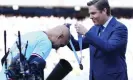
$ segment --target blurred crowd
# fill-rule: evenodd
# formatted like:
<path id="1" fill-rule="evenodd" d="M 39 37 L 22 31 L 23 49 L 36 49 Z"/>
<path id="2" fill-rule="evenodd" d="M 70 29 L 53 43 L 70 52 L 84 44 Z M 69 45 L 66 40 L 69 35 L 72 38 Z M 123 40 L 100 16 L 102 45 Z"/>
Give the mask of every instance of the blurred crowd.
<path id="1" fill-rule="evenodd" d="M 10 16 L 0 15 L 0 51 L 0 60 L 4 54 L 4 30 L 8 31 L 7 32 L 7 46 L 8 48 L 11 47 L 11 46 L 15 40 L 17 36 L 17 32 L 18 30 L 23 34 L 27 32 L 43 30 L 46 30 L 54 27 L 58 25 L 61 25 L 65 23 L 69 23 L 72 24 L 70 30 L 71 30 L 71 34 L 77 39 L 77 34 L 75 30 L 74 25 L 77 23 L 82 23 L 89 31 L 89 29 L 93 24 L 90 18 L 88 17 L 82 20 L 78 20 L 75 18 L 53 17 L 55 16 L 45 17 L 47 16 L 41 17 L 32 17 L 14 16 Z M 67 46 L 64 48 L 59 49 L 56 53 L 54 50 L 53 50 L 47 60 L 52 63 L 47 63 L 46 68 L 44 73 L 45 77 L 44 75 L 45 79 L 53 69 L 54 67 L 58 62 L 61 58 L 64 58 L 70 62 L 73 67 L 73 71 L 64 78 L 64 80 L 88 80 L 89 78 L 89 57 L 88 48 L 87 50 L 83 50 L 83 62 L 84 70 L 80 70 L 77 62 L 73 52 L 68 49 Z M 133 80 L 133 60 L 133 48 L 132 50 L 133 44 L 133 36 L 132 38 L 133 30 L 133 24 L 132 26 L 133 19 L 129 19 L 119 18 L 121 19 L 117 19 L 122 22 L 127 26 L 128 30 L 128 42 L 126 58 L 128 71 L 129 80 Z M 79 53 L 78 54 L 79 56 Z"/>

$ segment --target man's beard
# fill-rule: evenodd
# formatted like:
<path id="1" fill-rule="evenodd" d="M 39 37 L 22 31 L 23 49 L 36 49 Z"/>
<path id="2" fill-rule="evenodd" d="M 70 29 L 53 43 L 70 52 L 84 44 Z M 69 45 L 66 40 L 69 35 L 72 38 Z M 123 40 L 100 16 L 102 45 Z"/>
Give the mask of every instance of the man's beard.
<path id="1" fill-rule="evenodd" d="M 52 48 L 56 50 L 60 49 L 58 48 L 60 47 L 52 44 Z"/>

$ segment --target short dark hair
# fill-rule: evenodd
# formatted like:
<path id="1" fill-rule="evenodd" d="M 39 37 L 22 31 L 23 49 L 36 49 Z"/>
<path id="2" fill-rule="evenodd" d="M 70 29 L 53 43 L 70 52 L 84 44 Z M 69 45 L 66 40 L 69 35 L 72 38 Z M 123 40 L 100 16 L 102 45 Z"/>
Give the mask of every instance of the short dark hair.
<path id="1" fill-rule="evenodd" d="M 110 15 L 111 13 L 110 7 L 108 1 L 109 0 L 93 0 L 87 3 L 88 6 L 95 5 L 96 8 L 101 11 L 104 10 L 105 7 L 107 10 L 107 15 Z"/>

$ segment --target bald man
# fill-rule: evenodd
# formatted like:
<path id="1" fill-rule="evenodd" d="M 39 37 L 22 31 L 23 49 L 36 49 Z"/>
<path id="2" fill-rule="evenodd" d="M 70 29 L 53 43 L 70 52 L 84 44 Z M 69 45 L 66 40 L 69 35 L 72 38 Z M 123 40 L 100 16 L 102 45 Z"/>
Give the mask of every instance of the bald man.
<path id="1" fill-rule="evenodd" d="M 22 54 L 24 54 L 26 58 L 29 62 L 30 65 L 37 64 L 38 67 L 36 69 L 36 67 L 34 68 L 38 71 L 39 70 L 43 70 L 45 67 L 46 62 L 45 61 L 49 54 L 52 48 L 57 50 L 58 48 L 63 47 L 67 44 L 70 38 L 69 28 L 64 25 L 60 25 L 60 26 L 55 27 L 49 30 L 45 31 L 30 32 L 26 34 L 21 36 L 21 44 Z M 19 57 L 19 51 L 16 44 L 16 41 L 12 47 L 11 46 L 10 52 L 12 52 L 13 59 L 11 65 L 14 64 Z M 28 45 L 26 51 L 25 53 L 25 50 L 27 42 L 28 40 Z"/>

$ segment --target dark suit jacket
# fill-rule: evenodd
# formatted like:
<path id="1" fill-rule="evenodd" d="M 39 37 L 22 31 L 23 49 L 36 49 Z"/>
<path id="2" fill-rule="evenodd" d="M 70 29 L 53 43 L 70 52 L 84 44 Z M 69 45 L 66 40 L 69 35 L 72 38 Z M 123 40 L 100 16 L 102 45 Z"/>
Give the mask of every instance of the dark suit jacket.
<path id="1" fill-rule="evenodd" d="M 94 26 L 86 33 L 84 38 L 83 39 L 83 46 L 82 44 L 83 49 L 88 48 L 89 46 L 90 50 L 90 80 L 92 80 L 92 73 L 96 80 L 122 80 L 120 79 L 116 79 L 116 77 L 121 76 L 119 73 L 126 72 L 127 70 L 127 68 L 125 60 L 125 56 L 127 43 L 128 33 L 127 29 L 125 25 L 119 22 L 114 18 L 113 17 L 105 29 L 103 33 L 101 33 L 101 36 L 98 36 L 99 26 Z M 79 50 L 79 46 L 77 41 L 72 37 L 71 38 L 75 48 L 77 51 Z M 71 47 L 69 43 L 68 46 L 71 50 Z M 121 79 L 124 80 L 128 80 L 126 79 Z"/>

